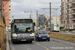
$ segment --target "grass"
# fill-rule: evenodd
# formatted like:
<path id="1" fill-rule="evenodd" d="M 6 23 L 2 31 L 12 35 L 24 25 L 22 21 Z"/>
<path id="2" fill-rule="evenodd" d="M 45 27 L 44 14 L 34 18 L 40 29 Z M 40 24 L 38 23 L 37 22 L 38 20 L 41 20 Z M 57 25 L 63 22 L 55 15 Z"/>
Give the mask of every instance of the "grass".
<path id="1" fill-rule="evenodd" d="M 69 41 L 75 42 L 75 35 L 71 35 L 58 33 L 50 33 L 50 37 L 56 38 Z"/>
<path id="2" fill-rule="evenodd" d="M 58 33 L 50 33 L 48 32 L 50 36 L 51 37 L 59 39 L 65 40 L 73 42 L 75 42 L 75 35 L 64 34 Z M 34 32 L 37 33 L 37 31 Z"/>

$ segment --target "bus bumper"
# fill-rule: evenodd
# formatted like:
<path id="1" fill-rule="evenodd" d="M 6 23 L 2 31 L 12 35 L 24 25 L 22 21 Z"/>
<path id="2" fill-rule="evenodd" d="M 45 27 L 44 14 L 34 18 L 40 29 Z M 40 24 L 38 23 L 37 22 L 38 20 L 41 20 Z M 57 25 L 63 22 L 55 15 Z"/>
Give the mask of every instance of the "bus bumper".
<path id="1" fill-rule="evenodd" d="M 34 37 L 29 37 L 31 38 L 26 38 L 16 39 L 18 38 L 13 39 L 11 40 L 15 42 L 18 41 L 34 41 Z"/>

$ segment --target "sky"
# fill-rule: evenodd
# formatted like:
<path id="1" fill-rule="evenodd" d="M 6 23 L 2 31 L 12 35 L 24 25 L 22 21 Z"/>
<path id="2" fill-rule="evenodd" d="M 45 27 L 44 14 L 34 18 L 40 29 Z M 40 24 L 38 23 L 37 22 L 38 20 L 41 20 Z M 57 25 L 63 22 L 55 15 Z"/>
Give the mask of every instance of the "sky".
<path id="1" fill-rule="evenodd" d="M 18 19 L 19 18 L 29 18 L 30 16 L 30 12 L 32 12 L 31 18 L 32 16 L 32 18 L 36 17 L 36 13 L 37 9 L 38 11 L 39 16 L 41 14 L 45 14 L 49 15 L 49 11 L 51 10 L 48 9 L 44 9 L 44 10 L 41 8 L 49 8 L 50 4 L 49 4 L 51 1 L 51 7 L 54 8 L 58 8 L 57 12 L 55 9 L 52 9 L 51 11 L 51 15 L 56 15 L 56 12 L 59 17 L 61 14 L 60 10 L 61 10 L 60 6 L 61 4 L 61 0 L 11 0 L 12 10 L 12 16 L 15 16 L 13 17 Z M 24 13 L 25 12 L 27 13 Z"/>

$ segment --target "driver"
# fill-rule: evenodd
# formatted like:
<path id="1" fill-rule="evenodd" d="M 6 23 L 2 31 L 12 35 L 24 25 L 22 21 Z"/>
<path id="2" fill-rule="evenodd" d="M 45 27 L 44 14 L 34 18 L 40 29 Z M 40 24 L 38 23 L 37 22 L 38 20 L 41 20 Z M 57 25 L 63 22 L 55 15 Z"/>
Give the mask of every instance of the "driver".
<path id="1" fill-rule="evenodd" d="M 16 25 L 15 26 L 15 32 L 18 32 L 18 29 Z"/>

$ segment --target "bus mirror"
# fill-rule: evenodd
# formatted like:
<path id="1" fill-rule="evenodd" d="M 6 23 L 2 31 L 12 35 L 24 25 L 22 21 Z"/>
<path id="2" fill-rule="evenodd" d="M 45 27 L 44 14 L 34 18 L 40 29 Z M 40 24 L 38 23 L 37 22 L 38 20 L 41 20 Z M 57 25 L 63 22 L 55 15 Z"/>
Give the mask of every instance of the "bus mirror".
<path id="1" fill-rule="evenodd" d="M 13 22 L 11 25 L 11 29 L 13 26 Z"/>
<path id="2" fill-rule="evenodd" d="M 33 23 L 35 27 L 35 25 L 37 24 Z"/>

